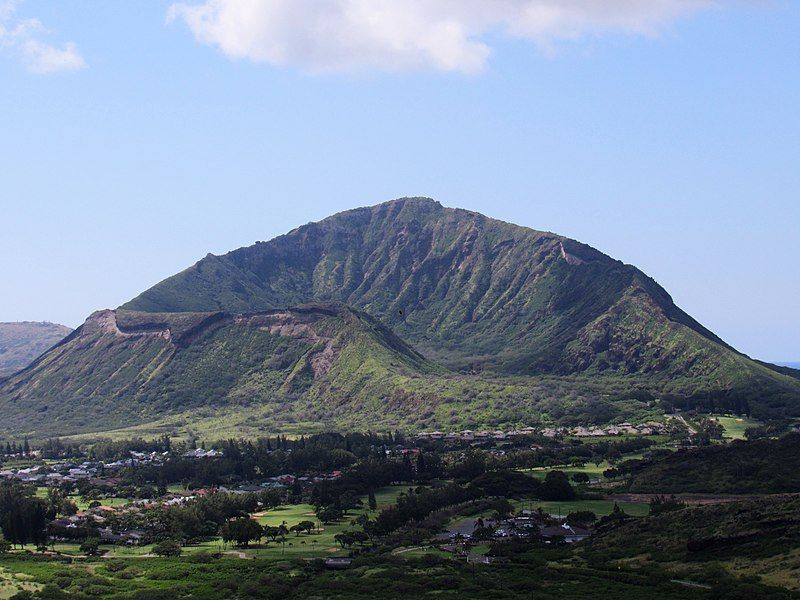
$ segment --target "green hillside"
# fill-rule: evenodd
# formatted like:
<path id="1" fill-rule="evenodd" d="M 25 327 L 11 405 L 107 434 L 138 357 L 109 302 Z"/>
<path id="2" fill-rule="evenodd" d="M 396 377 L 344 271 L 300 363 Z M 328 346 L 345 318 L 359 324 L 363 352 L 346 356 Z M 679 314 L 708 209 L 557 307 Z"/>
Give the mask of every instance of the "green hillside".
<path id="1" fill-rule="evenodd" d="M 24 370 L 0 384 L 0 411 L 4 413 L 0 434 L 42 436 L 120 430 L 120 435 L 153 434 L 163 431 L 205 431 L 221 437 L 230 434 L 257 435 L 264 431 L 340 429 L 448 429 L 512 427 L 547 422 L 569 424 L 655 416 L 658 412 L 646 402 L 629 399 L 629 387 L 642 384 L 635 379 L 572 376 L 498 377 L 454 373 L 429 361 L 368 315 L 340 304 L 321 303 L 288 309 L 236 315 L 225 313 L 146 313 L 123 310 L 96 312 L 66 340 Z"/>
<path id="2" fill-rule="evenodd" d="M 752 360 L 731 348 L 676 306 L 666 291 L 638 269 L 615 260 L 590 247 L 567 238 L 498 221 L 470 211 L 446 208 L 431 199 L 409 198 L 345 212 L 296 229 L 283 236 L 219 256 L 210 255 L 188 269 L 164 281 L 124 305 L 126 309 L 142 311 L 248 311 L 280 308 L 310 301 L 333 300 L 355 306 L 381 321 L 429 358 L 457 371 L 525 375 L 553 374 L 642 375 L 657 391 L 688 398 L 690 404 L 714 404 L 714 408 L 769 417 L 800 411 L 800 385 L 791 373 Z"/>
<path id="3" fill-rule="evenodd" d="M 635 268 L 612 259 L 587 246 L 562 237 L 498 221 L 473 212 L 445 208 L 430 199 L 402 199 L 367 208 L 351 210 L 299 228 L 283 236 L 220 256 L 209 256 L 130 301 L 123 308 L 142 311 L 197 311 L 220 310 L 239 312 L 278 308 L 315 300 L 335 300 L 364 309 L 414 345 L 455 367 L 485 368 L 511 373 L 564 372 L 611 369 L 634 372 L 672 368 L 671 357 L 638 357 L 617 348 L 607 334 L 628 314 L 638 318 L 637 328 L 658 320 L 679 324 L 694 331 L 715 342 L 722 342 L 676 307 L 663 289 Z M 601 318 L 612 312 L 615 321 Z"/>
<path id="4" fill-rule="evenodd" d="M 71 329 L 65 326 L 46 322 L 12 322 L 10 323 L 0 323 L 0 378 L 11 374 L 23 368 L 70 333 Z"/>

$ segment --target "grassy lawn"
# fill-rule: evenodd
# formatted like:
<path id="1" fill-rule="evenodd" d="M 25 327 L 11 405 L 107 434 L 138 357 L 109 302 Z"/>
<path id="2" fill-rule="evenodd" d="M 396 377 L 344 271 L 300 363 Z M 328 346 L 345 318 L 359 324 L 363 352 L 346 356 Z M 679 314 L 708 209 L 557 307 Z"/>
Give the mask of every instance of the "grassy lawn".
<path id="1" fill-rule="evenodd" d="M 598 465 L 591 463 L 587 463 L 582 466 L 577 466 L 561 465 L 545 467 L 535 467 L 527 469 L 518 469 L 522 472 L 537 478 L 543 479 L 549 471 L 557 470 L 562 471 L 570 477 L 576 473 L 586 473 L 592 479 L 602 478 L 603 472 L 612 467 L 609 462 L 605 460 Z M 624 457 L 629 459 L 629 456 Z"/>
<path id="2" fill-rule="evenodd" d="M 101 505 L 114 507 L 127 505 L 130 501 L 124 498 L 103 498 L 98 500 Z M 80 511 L 87 510 L 91 501 L 85 501 L 80 498 L 80 496 L 70 496 L 70 499 L 75 502 Z"/>
<path id="3" fill-rule="evenodd" d="M 376 491 L 375 494 L 377 505 L 377 511 L 380 511 L 392 505 L 396 504 L 398 496 L 408 490 L 410 486 L 401 485 L 396 486 L 387 486 Z M 367 498 L 366 496 L 362 498 L 365 508 L 367 505 Z"/>
<path id="4" fill-rule="evenodd" d="M 247 555 L 263 558 L 331 556 L 342 552 L 341 546 L 335 541 L 334 536 L 341 532 L 355 529 L 350 523 L 359 511 L 351 511 L 341 522 L 322 524 L 316 517 L 313 506 L 309 504 L 301 504 L 279 507 L 260 514 L 256 519 L 263 525 L 277 526 L 285 522 L 287 527 L 291 526 L 305 520 L 314 521 L 319 528 L 310 534 L 303 533 L 298 536 L 293 533 L 288 535 L 284 544 L 269 541 L 264 548 L 248 549 L 244 550 Z M 267 542 L 266 538 L 261 542 Z"/>
<path id="5" fill-rule="evenodd" d="M 340 532 L 356 530 L 361 528 L 350 523 L 354 518 L 367 510 L 367 496 L 362 497 L 363 508 L 350 511 L 340 522 L 323 524 L 316 517 L 313 506 L 309 504 L 289 505 L 276 508 L 258 514 L 257 519 L 262 525 L 278 526 L 285 521 L 287 528 L 304 520 L 314 521 L 319 528 L 312 533 L 297 535 L 291 532 L 287 537 L 285 544 L 262 540 L 264 547 L 247 549 L 233 548 L 232 550 L 244 552 L 248 556 L 263 558 L 322 557 L 346 553 L 333 537 Z M 389 486 L 375 491 L 378 511 L 395 504 L 398 496 L 407 490 L 408 486 Z M 212 543 L 218 545 L 218 540 Z"/>
<path id="6" fill-rule="evenodd" d="M 730 415 L 720 415 L 715 417 L 724 428 L 723 438 L 730 440 L 740 440 L 745 439 L 745 430 L 749 427 L 754 427 L 762 425 L 762 422 L 746 417 L 738 417 Z"/>

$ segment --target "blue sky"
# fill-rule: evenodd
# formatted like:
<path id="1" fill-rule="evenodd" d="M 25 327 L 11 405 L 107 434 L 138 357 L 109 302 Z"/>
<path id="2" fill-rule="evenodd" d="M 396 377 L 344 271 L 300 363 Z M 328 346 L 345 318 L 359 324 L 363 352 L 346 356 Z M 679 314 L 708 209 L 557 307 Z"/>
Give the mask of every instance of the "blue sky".
<path id="1" fill-rule="evenodd" d="M 341 31 L 339 15 L 289 9 L 269 22 L 259 11 L 235 21 L 218 12 L 195 16 L 200 0 L 170 10 L 171 2 L 0 2 L 0 321 L 50 320 L 76 326 L 94 309 L 117 306 L 144 289 L 201 258 L 272 237 L 333 212 L 408 195 L 421 195 L 516 223 L 573 237 L 644 270 L 662 284 L 684 309 L 742 351 L 766 360 L 800 360 L 800 3 L 659 0 L 660 14 L 626 14 L 628 2 L 575 0 L 552 20 L 515 12 L 523 5 L 548 5 L 548 0 L 503 0 L 504 16 L 487 15 L 472 1 L 431 0 L 442 12 L 419 9 L 414 21 L 389 12 L 363 21 L 347 22 L 348 39 L 324 32 Z M 317 0 L 329 7 L 353 0 Z M 610 5 L 622 6 L 616 14 L 603 12 Z"/>

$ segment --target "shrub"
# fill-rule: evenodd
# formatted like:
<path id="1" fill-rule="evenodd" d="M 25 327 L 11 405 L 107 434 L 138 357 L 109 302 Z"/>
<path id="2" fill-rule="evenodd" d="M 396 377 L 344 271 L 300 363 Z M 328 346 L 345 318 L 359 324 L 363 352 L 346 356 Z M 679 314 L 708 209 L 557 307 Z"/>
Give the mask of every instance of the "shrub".
<path id="1" fill-rule="evenodd" d="M 176 540 L 164 540 L 154 546 L 152 552 L 158 556 L 169 557 L 176 557 L 181 555 L 182 551 L 181 545 Z"/>

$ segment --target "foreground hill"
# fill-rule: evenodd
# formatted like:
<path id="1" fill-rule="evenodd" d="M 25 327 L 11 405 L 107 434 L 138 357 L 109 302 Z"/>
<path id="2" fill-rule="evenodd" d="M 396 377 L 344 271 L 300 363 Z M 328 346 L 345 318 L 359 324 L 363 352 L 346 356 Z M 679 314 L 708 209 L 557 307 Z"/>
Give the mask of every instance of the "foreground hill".
<path id="1" fill-rule="evenodd" d="M 0 323 L 0 377 L 9 375 L 23 368 L 70 333 L 73 330 L 65 326 L 46 322 L 11 322 L 9 323 Z"/>
<path id="2" fill-rule="evenodd" d="M 339 301 L 357 307 L 380 320 L 425 355 L 455 370 L 512 374 L 609 374 L 645 376 L 654 389 L 737 412 L 754 411 L 765 417 L 800 411 L 800 385 L 790 374 L 751 360 L 730 347 L 675 305 L 668 293 L 647 275 L 588 246 L 560 236 L 498 221 L 467 210 L 445 208 L 431 199 L 410 198 L 348 211 L 294 230 L 285 235 L 219 256 L 209 255 L 186 270 L 162 282 L 125 304 L 124 309 L 155 312 L 269 310 L 310 301 Z"/>
<path id="3" fill-rule="evenodd" d="M 617 559 L 619 565 L 638 566 L 644 574 L 654 564 L 667 565 L 676 578 L 702 582 L 717 592 L 713 597 L 728 597 L 720 587 L 722 573 L 760 578 L 763 583 L 798 590 L 800 586 L 797 573 L 800 568 L 800 494 L 786 494 L 747 499 L 735 502 L 689 507 L 660 515 L 628 520 L 619 526 L 612 526 L 589 539 L 584 552 L 585 556 Z M 761 597 L 758 590 L 753 590 L 753 597 Z"/>
<path id="4" fill-rule="evenodd" d="M 716 445 L 681 451 L 653 461 L 646 461 L 632 474 L 630 488 L 631 492 L 745 494 L 793 492 L 800 493 L 800 434 L 794 433 L 775 440 L 766 439 L 747 442 L 735 441 L 727 445 Z"/>

